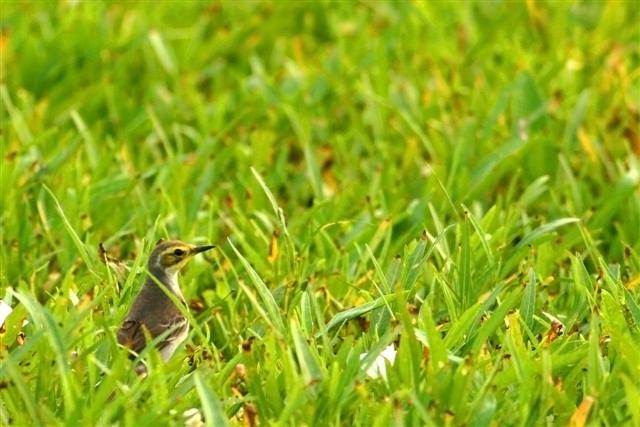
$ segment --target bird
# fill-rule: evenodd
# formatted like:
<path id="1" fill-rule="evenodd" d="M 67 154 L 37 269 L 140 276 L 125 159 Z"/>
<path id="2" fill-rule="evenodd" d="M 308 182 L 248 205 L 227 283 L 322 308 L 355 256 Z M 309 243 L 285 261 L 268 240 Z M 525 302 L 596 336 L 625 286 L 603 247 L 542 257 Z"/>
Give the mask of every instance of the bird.
<path id="1" fill-rule="evenodd" d="M 194 256 L 216 247 L 212 245 L 197 246 L 178 240 L 159 240 L 149 257 L 147 266 L 148 274 L 142 287 L 117 333 L 117 340 L 119 344 L 134 352 L 132 358 L 136 357 L 147 345 L 147 335 L 154 339 L 163 334 L 167 335 L 155 344 L 164 362 L 169 360 L 181 342 L 186 339 L 189 329 L 189 323 L 181 311 L 160 287 L 158 281 L 181 302 L 186 305 L 185 300 L 178 283 L 178 273 Z M 139 374 L 146 374 L 146 367 L 140 363 L 135 370 Z"/>

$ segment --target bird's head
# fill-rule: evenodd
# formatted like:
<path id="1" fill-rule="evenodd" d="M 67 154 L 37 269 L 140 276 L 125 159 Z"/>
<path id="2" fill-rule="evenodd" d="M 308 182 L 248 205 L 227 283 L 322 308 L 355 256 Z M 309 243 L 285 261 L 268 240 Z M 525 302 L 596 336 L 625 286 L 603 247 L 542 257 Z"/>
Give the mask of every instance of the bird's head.
<path id="1" fill-rule="evenodd" d="M 171 275 L 175 274 L 185 266 L 194 255 L 207 251 L 216 246 L 209 245 L 197 246 L 177 240 L 163 240 L 158 243 L 152 252 L 148 263 L 150 270 L 158 268 Z"/>

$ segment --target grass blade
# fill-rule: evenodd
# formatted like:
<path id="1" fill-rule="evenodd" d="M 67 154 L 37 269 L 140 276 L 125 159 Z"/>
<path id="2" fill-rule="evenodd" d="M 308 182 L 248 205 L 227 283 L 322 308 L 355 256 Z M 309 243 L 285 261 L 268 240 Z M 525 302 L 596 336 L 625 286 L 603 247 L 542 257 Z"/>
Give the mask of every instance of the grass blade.
<path id="1" fill-rule="evenodd" d="M 199 372 L 194 372 L 194 383 L 201 402 L 206 421 L 206 425 L 210 427 L 222 427 L 231 425 L 219 401 L 213 392 L 203 380 Z"/>
<path id="2" fill-rule="evenodd" d="M 580 222 L 579 218 L 569 217 L 555 220 L 549 223 L 544 224 L 540 226 L 525 236 L 523 238 L 516 246 L 515 249 L 517 250 L 526 246 L 534 243 L 539 239 L 547 235 L 551 232 L 559 228 L 569 224 Z"/>
<path id="3" fill-rule="evenodd" d="M 525 324 L 531 332 L 533 329 L 533 318 L 535 310 L 536 301 L 537 285 L 536 275 L 533 269 L 529 269 L 528 276 L 528 280 L 520 307 L 521 316 Z"/>
<path id="4" fill-rule="evenodd" d="M 394 301 L 396 297 L 395 293 L 391 294 L 383 295 L 367 303 L 337 313 L 326 325 L 324 329 L 327 332 L 335 327 L 343 324 L 349 320 L 353 319 L 385 305 L 392 301 Z M 319 333 L 316 337 L 320 335 Z"/>
<path id="5" fill-rule="evenodd" d="M 77 234 L 67 218 L 61 205 L 51 189 L 43 184 L 43 187 L 53 200 L 58 214 L 62 220 L 65 227 L 72 240 L 89 271 L 98 276 L 95 272 L 95 267 L 93 259 L 89 254 L 86 247 Z"/>
<path id="6" fill-rule="evenodd" d="M 76 410 L 76 404 L 79 395 L 76 386 L 68 361 L 67 352 L 65 345 L 66 342 L 56 321 L 49 311 L 28 295 L 25 295 L 17 291 L 12 291 L 14 296 L 25 306 L 36 326 L 41 330 L 46 330 L 48 338 L 54 354 L 64 400 L 64 410 L 69 420 Z"/>
<path id="7" fill-rule="evenodd" d="M 302 335 L 300 329 L 296 320 L 291 319 L 290 324 L 290 330 L 293 338 L 294 346 L 297 357 L 305 382 L 305 384 L 310 385 L 320 380 L 323 375 L 319 364 L 312 352 L 306 340 Z"/>
<path id="8" fill-rule="evenodd" d="M 245 268 L 263 303 L 269 316 L 269 320 L 275 326 L 277 331 L 283 336 L 285 336 L 285 328 L 280 310 L 275 301 L 273 295 L 262 279 L 252 267 L 248 261 L 244 258 L 229 239 L 228 241 L 233 250 L 236 254 Z"/>

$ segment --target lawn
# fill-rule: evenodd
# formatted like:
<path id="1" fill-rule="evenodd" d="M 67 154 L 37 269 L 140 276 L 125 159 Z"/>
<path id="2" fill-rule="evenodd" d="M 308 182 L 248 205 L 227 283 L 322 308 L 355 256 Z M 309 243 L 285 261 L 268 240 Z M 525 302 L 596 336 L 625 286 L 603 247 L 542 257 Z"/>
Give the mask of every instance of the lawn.
<path id="1" fill-rule="evenodd" d="M 409 2 L 226 2 L 2 1 L 0 37 L 1 185 L 0 296 L 6 319 L 0 333 L 0 424 L 18 426 L 282 425 L 287 426 L 640 426 L 640 25 L 640 9 L 635 2 Z M 180 277 L 191 323 L 190 336 L 166 365 L 152 347 L 142 354 L 150 369 L 147 378 L 137 376 L 126 351 L 117 344 L 116 333 L 145 277 L 147 257 L 158 239 L 169 237 L 218 247 L 194 259 Z"/>

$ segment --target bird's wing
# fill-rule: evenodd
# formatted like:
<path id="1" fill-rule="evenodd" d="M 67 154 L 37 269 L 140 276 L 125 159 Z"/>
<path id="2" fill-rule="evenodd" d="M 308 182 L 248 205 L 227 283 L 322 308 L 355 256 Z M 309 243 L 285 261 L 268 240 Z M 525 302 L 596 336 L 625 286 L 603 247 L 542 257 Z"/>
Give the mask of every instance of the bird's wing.
<path id="1" fill-rule="evenodd" d="M 176 315 L 169 318 L 164 322 L 158 325 L 158 335 L 170 330 L 163 339 L 156 344 L 156 348 L 159 350 L 163 350 L 167 346 L 175 346 L 174 341 L 184 339 L 184 333 L 188 326 L 188 320 L 181 315 Z"/>
<path id="2" fill-rule="evenodd" d="M 141 352 L 144 348 L 146 344 L 144 329 L 146 329 L 151 337 L 155 338 L 170 329 L 173 329 L 165 339 L 160 341 L 157 345 L 158 349 L 162 349 L 166 345 L 172 341 L 178 332 L 182 330 L 187 324 L 187 319 L 180 315 L 175 315 L 167 318 L 160 322 L 146 322 L 142 320 L 126 319 L 117 334 L 118 342 L 122 345 L 129 348 L 137 353 Z"/>
<path id="3" fill-rule="evenodd" d="M 117 337 L 118 343 L 138 353 L 144 348 L 146 342 L 143 330 L 142 331 L 143 322 L 135 320 L 125 320 L 118 332 Z"/>

